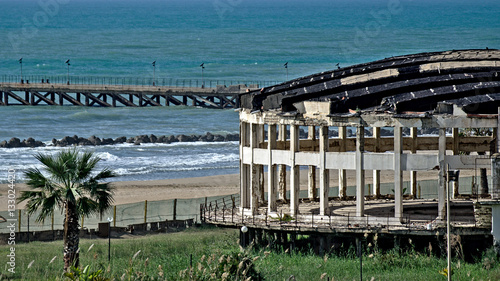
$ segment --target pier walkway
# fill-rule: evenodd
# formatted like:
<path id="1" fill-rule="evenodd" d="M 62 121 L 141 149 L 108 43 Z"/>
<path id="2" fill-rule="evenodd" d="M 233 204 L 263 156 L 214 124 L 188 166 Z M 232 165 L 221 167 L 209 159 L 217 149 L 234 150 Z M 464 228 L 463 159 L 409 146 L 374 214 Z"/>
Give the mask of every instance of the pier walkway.
<path id="1" fill-rule="evenodd" d="M 151 79 L 105 78 L 89 78 L 73 77 L 68 81 L 62 78 L 51 79 L 38 77 L 34 80 L 12 79 L 0 77 L 0 106 L 23 105 L 53 105 L 96 106 L 105 107 L 128 106 L 134 107 L 179 105 L 188 106 L 196 106 L 222 109 L 239 107 L 239 94 L 258 89 L 262 85 L 245 83 L 225 85 L 218 82 L 226 83 L 226 81 L 211 81 L 159 79 L 155 80 Z"/>

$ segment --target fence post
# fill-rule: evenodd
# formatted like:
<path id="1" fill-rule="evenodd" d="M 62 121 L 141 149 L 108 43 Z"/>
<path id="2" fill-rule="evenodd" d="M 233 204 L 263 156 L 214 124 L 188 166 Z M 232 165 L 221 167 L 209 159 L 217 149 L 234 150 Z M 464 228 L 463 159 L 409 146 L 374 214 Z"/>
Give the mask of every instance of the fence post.
<path id="1" fill-rule="evenodd" d="M 81 229 L 83 229 L 84 225 L 84 215 L 82 215 L 81 221 L 82 219 L 81 225 Z"/>
<path id="2" fill-rule="evenodd" d="M 19 210 L 18 213 L 18 232 L 21 232 L 21 216 L 22 218 L 21 214 L 21 210 Z"/>
<path id="3" fill-rule="evenodd" d="M 174 199 L 173 206 L 173 219 L 175 222 L 176 218 L 176 211 L 177 203 L 177 199 Z"/>
<path id="4" fill-rule="evenodd" d="M 147 200 L 145 200 L 144 211 L 144 223 L 148 222 L 147 221 Z"/>
<path id="5" fill-rule="evenodd" d="M 113 227 L 116 227 L 116 207 L 117 209 L 116 204 L 113 208 Z"/>
<path id="6" fill-rule="evenodd" d="M 54 230 L 54 214 L 52 211 L 51 218 L 51 229 L 53 233 Z"/>

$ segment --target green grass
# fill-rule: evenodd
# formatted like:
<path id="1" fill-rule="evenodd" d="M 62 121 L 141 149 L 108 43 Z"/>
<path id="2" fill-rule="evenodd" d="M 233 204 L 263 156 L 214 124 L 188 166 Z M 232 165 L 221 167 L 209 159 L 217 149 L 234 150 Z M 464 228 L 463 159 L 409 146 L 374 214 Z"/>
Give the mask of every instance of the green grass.
<path id="1" fill-rule="evenodd" d="M 122 275 L 126 280 L 189 280 L 189 278 L 181 279 L 179 273 L 189 268 L 191 254 L 195 271 L 206 280 L 220 280 L 220 276 L 209 279 L 211 273 L 223 271 L 221 260 L 229 260 L 229 256 L 236 257 L 240 251 L 237 230 L 214 228 L 196 228 L 180 233 L 153 235 L 128 239 L 112 239 L 111 263 L 108 263 L 108 239 L 81 240 L 80 263 L 82 267 L 89 265 L 92 271 L 103 269 L 103 275 L 113 280 L 121 280 Z M 296 280 L 325 280 L 327 276 L 332 280 L 359 280 L 359 259 L 352 254 L 347 257 L 328 256 L 320 257 L 310 253 L 299 253 L 277 252 L 266 249 L 248 251 L 239 257 L 247 257 L 253 269 L 260 274 L 263 280 L 287 280 L 292 274 Z M 447 280 L 438 272 L 446 267 L 446 260 L 414 252 L 400 254 L 393 251 L 384 254 L 372 251 L 373 256 L 366 254 L 363 258 L 363 280 Z M 0 246 L 0 257 L 1 267 L 0 280 L 64 280 L 62 273 L 63 262 L 62 257 L 62 241 L 54 242 L 37 242 L 16 245 L 16 274 L 6 272 L 7 255 L 10 246 L 4 245 Z M 473 264 L 457 261 L 453 262 L 453 280 L 500 280 L 500 261 L 490 250 L 481 260 Z M 203 275 L 203 270 L 209 272 Z M 55 257 L 54 261 L 49 263 Z"/>

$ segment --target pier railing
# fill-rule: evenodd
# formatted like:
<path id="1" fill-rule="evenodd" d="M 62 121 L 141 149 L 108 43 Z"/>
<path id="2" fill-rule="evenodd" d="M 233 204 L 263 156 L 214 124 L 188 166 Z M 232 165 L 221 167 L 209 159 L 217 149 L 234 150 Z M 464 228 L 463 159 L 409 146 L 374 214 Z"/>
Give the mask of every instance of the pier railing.
<path id="1" fill-rule="evenodd" d="M 246 85 L 252 88 L 272 86 L 281 82 L 277 81 L 249 81 L 237 80 L 215 79 L 186 79 L 164 78 L 157 78 L 119 77 L 85 76 L 69 76 L 69 81 L 67 76 L 23 75 L 22 80 L 20 75 L 0 75 L 0 82 L 7 83 L 36 83 L 68 84 L 68 80 L 70 84 L 97 85 L 115 85 L 119 86 L 124 85 L 149 86 L 160 86 L 186 88 L 195 88 L 199 87 L 210 88 L 215 88 L 219 85 L 231 86 L 232 85 Z"/>

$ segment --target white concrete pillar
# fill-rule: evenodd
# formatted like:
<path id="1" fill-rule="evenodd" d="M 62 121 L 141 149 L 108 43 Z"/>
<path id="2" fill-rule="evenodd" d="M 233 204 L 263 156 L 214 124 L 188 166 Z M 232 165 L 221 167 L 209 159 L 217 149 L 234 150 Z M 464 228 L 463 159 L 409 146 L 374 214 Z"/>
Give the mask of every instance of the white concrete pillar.
<path id="1" fill-rule="evenodd" d="M 264 172 L 264 165 L 256 165 L 256 170 L 258 181 L 258 199 L 260 203 L 264 202 L 265 198 L 264 194 L 265 194 Z M 263 124 L 258 124 L 257 131 L 258 132 L 257 137 L 257 148 L 261 148 L 260 146 L 263 142 L 264 144 L 265 136 L 265 128 Z"/>
<path id="2" fill-rule="evenodd" d="M 309 166 L 308 177 L 308 197 L 310 200 L 314 200 L 317 198 L 316 181 L 316 167 L 314 166 Z M 316 139 L 315 130 L 315 126 L 308 126 L 308 140 L 313 141 L 313 148 L 315 148 L 315 144 L 314 143 Z"/>
<path id="3" fill-rule="evenodd" d="M 365 192 L 364 157 L 364 126 L 359 126 L 361 127 L 357 127 L 356 138 L 356 216 L 364 216 L 364 199 Z"/>
<path id="4" fill-rule="evenodd" d="M 251 195 L 250 199 L 251 203 L 251 209 L 252 213 L 256 213 L 258 209 L 259 205 L 259 193 L 260 179 L 258 165 L 253 162 L 255 162 L 254 153 L 254 149 L 258 147 L 258 124 L 250 124 L 250 136 L 251 158 L 251 174 L 252 172 L 251 178 L 250 191 Z"/>
<path id="5" fill-rule="evenodd" d="M 373 181 L 372 194 L 377 198 L 381 197 L 380 196 L 380 170 L 373 170 Z M 374 148 L 374 152 L 380 152 L 380 127 L 375 127 L 373 128 Z"/>
<path id="6" fill-rule="evenodd" d="M 339 198 L 344 199 L 346 198 L 347 181 L 347 177 L 346 170 L 344 169 L 339 169 L 338 174 L 339 174 L 338 178 L 339 182 Z M 339 148 L 339 152 L 346 152 L 346 138 L 347 140 L 346 127 L 344 126 L 340 126 L 342 127 L 338 127 L 339 143 L 340 147 Z"/>
<path id="7" fill-rule="evenodd" d="M 402 128 L 400 127 L 394 127 L 394 184 L 395 206 L 395 218 L 402 220 L 403 214 L 403 191 L 402 193 L 403 187 L 403 174 L 401 162 L 402 155 L 403 151 L 403 147 Z"/>
<path id="8" fill-rule="evenodd" d="M 410 132 L 411 140 L 411 152 L 412 154 L 416 154 L 418 145 L 418 132 L 416 127 L 412 127 Z M 410 174 L 410 178 L 411 190 L 410 192 L 413 197 L 413 198 L 417 198 L 418 194 L 417 193 L 417 185 L 418 187 L 417 178 L 417 171 L 411 171 Z"/>
<path id="9" fill-rule="evenodd" d="M 438 156 L 439 164 L 438 187 L 438 220 L 445 220 L 446 206 L 446 182 L 445 178 L 446 174 L 446 165 L 445 161 L 446 149 L 446 128 L 439 128 L 439 143 L 438 145 L 439 149 Z"/>
<path id="10" fill-rule="evenodd" d="M 279 198 L 285 202 L 287 202 L 287 176 L 286 165 L 280 165 L 278 166 L 279 172 L 278 170 L 279 176 L 279 190 L 278 194 Z M 283 145 L 283 150 L 285 150 L 285 145 L 287 134 L 287 126 L 282 124 L 279 125 L 278 139 Z"/>
<path id="11" fill-rule="evenodd" d="M 453 155 L 459 155 L 459 140 L 460 142 L 459 133 L 459 129 L 457 128 L 453 128 L 452 132 L 453 144 Z M 459 194 L 459 180 L 457 177 L 457 180 L 451 182 L 453 192 L 452 194 L 452 198 L 454 199 L 458 198 Z"/>
<path id="12" fill-rule="evenodd" d="M 329 145 L 328 126 L 320 126 L 319 143 L 319 152 L 320 158 L 319 175 L 320 183 L 319 181 L 320 189 L 320 215 L 325 215 L 329 214 L 328 202 L 329 186 L 329 172 L 326 168 L 326 154 L 329 149 Z"/>
<path id="13" fill-rule="evenodd" d="M 244 155 L 243 152 L 243 147 L 248 147 L 250 142 L 249 141 L 249 124 L 245 122 L 240 122 L 240 208 L 242 209 L 250 207 L 250 166 L 246 164 L 243 164 Z"/>
<path id="14" fill-rule="evenodd" d="M 273 165 L 273 160 L 272 153 L 276 146 L 276 125 L 271 125 L 271 123 L 268 127 L 268 155 L 269 159 L 268 166 L 268 211 L 269 213 L 277 211 L 276 196 L 277 192 L 277 180 L 276 165 Z"/>
<path id="15" fill-rule="evenodd" d="M 300 181 L 300 175 L 299 170 L 300 166 L 296 166 L 295 153 L 299 151 L 299 129 L 297 125 L 293 124 L 294 125 L 290 125 L 290 148 L 291 166 L 290 189 L 290 212 L 293 216 L 299 214 L 299 203 Z"/>

